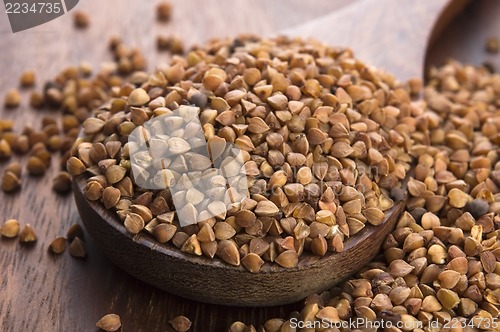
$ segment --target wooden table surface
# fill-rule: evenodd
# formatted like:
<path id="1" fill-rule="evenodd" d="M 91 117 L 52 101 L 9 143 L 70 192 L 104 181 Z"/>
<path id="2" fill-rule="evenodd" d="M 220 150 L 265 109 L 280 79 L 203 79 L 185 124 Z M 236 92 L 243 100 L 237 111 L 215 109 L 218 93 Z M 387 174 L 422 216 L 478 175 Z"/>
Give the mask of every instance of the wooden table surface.
<path id="1" fill-rule="evenodd" d="M 24 177 L 21 191 L 10 196 L 0 192 L 0 222 L 13 217 L 33 225 L 40 239 L 31 247 L 22 246 L 17 240 L 0 239 L 0 330 L 8 331 L 94 331 L 96 321 L 105 314 L 113 312 L 121 316 L 123 324 L 122 331 L 172 331 L 168 321 L 178 315 L 185 315 L 193 321 L 192 331 L 224 331 L 232 321 L 239 320 L 257 325 L 272 317 L 286 317 L 290 311 L 300 308 L 300 304 L 268 308 L 234 308 L 198 303 L 177 297 L 156 289 L 129 276 L 111 263 L 87 236 L 88 256 L 86 260 L 73 259 L 68 253 L 56 257 L 46 252 L 50 241 L 56 237 L 64 235 L 71 224 L 80 222 L 72 197 L 55 195 L 51 190 L 51 176 L 58 170 L 56 157 L 48 176 L 40 178 Z M 155 39 L 158 34 L 175 34 L 185 39 L 188 44 L 201 43 L 209 37 L 233 36 L 245 32 L 260 34 L 271 34 L 323 15 L 347 4 L 349 0 L 318 0 L 314 1 L 290 0 L 203 0 L 174 0 L 173 20 L 167 24 L 155 23 L 155 1 L 127 0 L 82 0 L 77 8 L 92 13 L 91 24 L 87 31 L 73 29 L 71 13 L 36 28 L 12 35 L 5 13 L 0 13 L 0 97 L 9 88 L 17 85 L 17 78 L 25 69 L 34 69 L 38 74 L 38 87 L 65 66 L 78 64 L 84 60 L 96 65 L 111 58 L 107 51 L 107 39 L 113 35 L 121 35 L 126 43 L 142 47 L 149 61 L 149 69 L 154 68 L 154 64 L 168 61 L 167 55 L 155 52 Z M 500 2 L 490 1 L 488 10 L 484 10 L 485 2 L 474 2 L 451 28 L 447 29 L 429 53 L 429 63 L 438 63 L 450 55 L 477 64 L 487 60 L 500 66 L 499 56 L 488 56 L 483 49 L 485 39 L 492 34 L 500 37 L 500 23 L 495 20 L 500 10 Z M 0 110 L 0 119 L 16 119 L 16 131 L 22 130 L 25 124 L 38 128 L 40 117 L 51 112 L 30 110 L 25 97 L 22 107 L 16 110 Z M 8 164 L 0 163 L 0 172 Z"/>

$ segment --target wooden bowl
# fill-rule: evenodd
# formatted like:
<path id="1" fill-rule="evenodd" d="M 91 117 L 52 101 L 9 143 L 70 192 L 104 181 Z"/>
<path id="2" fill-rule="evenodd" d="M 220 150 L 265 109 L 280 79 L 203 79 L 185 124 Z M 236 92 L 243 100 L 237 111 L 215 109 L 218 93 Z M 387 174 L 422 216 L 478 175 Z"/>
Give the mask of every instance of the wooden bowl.
<path id="1" fill-rule="evenodd" d="M 77 206 L 86 229 L 105 255 L 121 268 L 137 278 L 168 292 L 190 299 L 217 304 L 237 306 L 267 306 L 285 304 L 301 300 L 311 293 L 323 291 L 332 287 L 349 277 L 366 265 L 377 255 L 385 238 L 393 229 L 404 209 L 405 201 L 398 202 L 387 214 L 383 224 L 375 227 L 368 225 L 360 232 L 345 241 L 343 253 L 327 253 L 322 259 L 306 252 L 301 256 L 297 267 L 288 269 L 266 263 L 259 273 L 250 273 L 242 266 L 237 267 L 229 265 L 219 260 L 185 254 L 171 244 L 160 244 L 147 234 L 143 233 L 136 235 L 129 234 L 114 212 L 108 211 L 100 203 L 88 201 L 82 193 L 87 181 L 84 176 L 75 178 L 73 187 Z"/>

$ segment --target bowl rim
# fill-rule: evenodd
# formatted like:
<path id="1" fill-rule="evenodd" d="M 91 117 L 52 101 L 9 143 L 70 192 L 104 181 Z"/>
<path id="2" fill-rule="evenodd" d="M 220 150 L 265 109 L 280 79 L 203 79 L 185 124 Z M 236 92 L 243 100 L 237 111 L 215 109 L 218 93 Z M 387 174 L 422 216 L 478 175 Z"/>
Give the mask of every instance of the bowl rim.
<path id="1" fill-rule="evenodd" d="M 379 225 L 375 226 L 367 222 L 364 228 L 354 235 L 344 240 L 344 249 L 341 253 L 329 251 L 323 256 L 317 256 L 305 250 L 299 257 L 299 261 L 296 267 L 289 268 L 285 268 L 277 264 L 266 261 L 258 273 L 252 273 L 245 268 L 242 264 L 235 266 L 226 263 L 217 257 L 209 258 L 204 255 L 198 256 L 182 252 L 170 242 L 163 244 L 156 241 L 153 236 L 143 231 L 135 235 L 128 232 L 120 219 L 114 212 L 105 208 L 103 204 L 98 201 L 89 201 L 83 194 L 83 190 L 87 183 L 88 177 L 85 173 L 73 178 L 76 185 L 75 189 L 79 190 L 88 204 L 98 215 L 123 236 L 127 237 L 133 241 L 161 254 L 169 256 L 173 258 L 191 262 L 193 265 L 208 266 L 212 268 L 217 268 L 248 273 L 249 275 L 281 273 L 285 272 L 300 271 L 310 268 L 314 264 L 320 261 L 326 261 L 354 247 L 359 243 L 367 240 L 369 236 L 388 222 L 391 216 L 401 210 L 405 203 L 405 199 L 395 202 L 393 207 L 385 212 L 385 216 L 383 222 Z"/>

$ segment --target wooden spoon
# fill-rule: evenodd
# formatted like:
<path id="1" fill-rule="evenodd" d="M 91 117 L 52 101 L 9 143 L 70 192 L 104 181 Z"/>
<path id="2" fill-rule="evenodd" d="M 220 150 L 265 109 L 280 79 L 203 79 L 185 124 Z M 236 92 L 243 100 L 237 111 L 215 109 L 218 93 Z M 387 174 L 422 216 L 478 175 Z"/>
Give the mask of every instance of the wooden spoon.
<path id="1" fill-rule="evenodd" d="M 363 0 L 342 8 L 330 14 L 284 31 L 285 35 L 315 38 L 331 45 L 348 47 L 353 50 L 357 58 L 368 64 L 384 69 L 393 74 L 402 82 L 412 78 L 422 78 L 427 47 L 433 40 L 467 4 L 468 0 L 443 0 L 419 1 L 403 0 L 399 1 L 389 0 Z"/>
<path id="2" fill-rule="evenodd" d="M 350 276 L 371 261 L 378 252 L 384 239 L 392 230 L 404 208 L 405 202 L 399 202 L 386 214 L 385 223 L 376 227 L 368 225 L 360 232 L 346 241 L 343 253 L 329 253 L 323 258 L 304 253 L 297 267 L 288 270 L 275 265 L 266 264 L 259 273 L 253 274 L 241 267 L 230 266 L 220 261 L 186 254 L 171 245 L 161 245 L 147 234 L 130 235 L 114 212 L 107 211 L 101 204 L 88 201 L 83 194 L 87 178 L 80 176 L 74 180 L 75 198 L 79 212 L 88 232 L 109 258 L 124 270 L 138 278 L 171 293 L 191 299 L 218 304 L 244 306 L 270 306 L 298 301 L 310 294 L 328 289 Z M 436 20 L 449 4 L 450 0 L 418 1 L 363 0 L 315 21 L 289 31 L 291 35 L 314 36 L 335 45 L 349 45 L 367 61 L 392 71 L 402 80 L 412 76 L 421 76 L 425 49 Z"/>

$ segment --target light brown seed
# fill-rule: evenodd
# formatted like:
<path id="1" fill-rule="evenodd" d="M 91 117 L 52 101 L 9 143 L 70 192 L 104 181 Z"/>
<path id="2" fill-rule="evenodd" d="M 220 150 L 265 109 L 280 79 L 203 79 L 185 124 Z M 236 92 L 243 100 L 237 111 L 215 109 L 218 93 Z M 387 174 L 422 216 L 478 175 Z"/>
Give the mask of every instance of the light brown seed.
<path id="1" fill-rule="evenodd" d="M 310 168 L 308 167 L 301 167 L 297 172 L 296 179 L 297 177 L 297 181 L 304 185 L 305 185 L 309 184 L 312 180 L 312 172 Z"/>
<path id="2" fill-rule="evenodd" d="M 85 244 L 79 237 L 75 237 L 71 242 L 69 247 L 69 251 L 70 255 L 76 258 L 85 258 L 87 254 Z"/>
<path id="3" fill-rule="evenodd" d="M 67 239 L 64 237 L 59 237 L 55 239 L 50 243 L 49 248 L 50 251 L 56 254 L 60 254 L 64 252 L 66 248 L 67 244 Z"/>
<path id="4" fill-rule="evenodd" d="M 342 141 L 334 144 L 331 149 L 331 153 L 333 157 L 339 158 L 343 158 L 347 157 L 354 152 L 354 149 L 348 144 Z"/>
<path id="5" fill-rule="evenodd" d="M 467 256 L 474 256 L 478 255 L 481 252 L 482 248 L 481 244 L 475 239 L 471 237 L 467 237 L 464 244 L 463 251 Z"/>
<path id="6" fill-rule="evenodd" d="M 334 226 L 336 223 L 336 218 L 333 212 L 329 210 L 321 210 L 316 213 L 315 220 L 320 223 L 325 224 L 329 226 Z"/>
<path id="7" fill-rule="evenodd" d="M 204 254 L 205 255 L 210 258 L 214 258 L 217 248 L 217 242 L 215 241 L 211 241 L 213 242 L 201 242 L 201 247 Z"/>
<path id="8" fill-rule="evenodd" d="M 259 272 L 264 263 L 264 262 L 260 256 L 254 253 L 247 253 L 241 260 L 241 262 L 247 270 L 253 273 L 255 273 Z"/>
<path id="9" fill-rule="evenodd" d="M 149 207 L 153 215 L 158 216 L 163 214 L 170 210 L 169 209 L 168 205 L 164 197 L 157 197 L 150 203 Z"/>
<path id="10" fill-rule="evenodd" d="M 468 317 L 472 315 L 476 311 L 478 307 L 477 303 L 468 298 L 461 298 L 459 308 L 464 317 Z"/>
<path id="11" fill-rule="evenodd" d="M 438 280 L 440 284 L 443 288 L 451 289 L 456 286 L 459 281 L 460 273 L 456 271 L 452 270 L 448 270 L 441 272 L 438 276 Z"/>
<path id="12" fill-rule="evenodd" d="M 239 226 L 244 227 L 249 227 L 254 225 L 257 219 L 255 215 L 252 211 L 246 210 L 241 210 L 236 213 L 235 217 L 235 221 Z"/>
<path id="13" fill-rule="evenodd" d="M 405 238 L 403 246 L 403 250 L 406 252 L 411 252 L 415 250 L 424 246 L 424 239 L 420 234 L 416 233 L 411 233 Z"/>
<path id="14" fill-rule="evenodd" d="M 362 204 L 360 199 L 354 199 L 352 200 L 347 202 L 342 205 L 343 209 L 346 214 L 356 214 L 361 213 L 362 208 Z"/>
<path id="15" fill-rule="evenodd" d="M 203 79 L 203 86 L 207 89 L 211 91 L 215 91 L 223 82 L 225 80 L 221 77 L 217 75 L 215 75 L 209 74 L 209 75 L 205 75 L 205 77 Z M 208 70 L 207 73 L 208 74 Z"/>
<path id="16" fill-rule="evenodd" d="M 6 159 L 10 158 L 12 154 L 12 150 L 10 145 L 7 140 L 3 139 L 0 139 L 0 160 L 2 159 Z"/>
<path id="17" fill-rule="evenodd" d="M 232 107 L 239 103 L 246 95 L 246 92 L 241 90 L 232 90 L 225 94 L 224 98 L 228 104 L 228 105 Z"/>
<path id="18" fill-rule="evenodd" d="M 326 140 L 328 136 L 321 129 L 317 128 L 311 128 L 307 133 L 307 139 L 309 143 L 313 146 L 323 144 Z M 340 152 L 334 147 L 331 154 L 335 153 Z"/>
<path id="19" fill-rule="evenodd" d="M 312 240 L 311 245 L 311 249 L 312 253 L 318 256 L 324 256 L 326 253 L 328 249 L 328 245 L 326 239 L 322 236 L 320 235 L 318 236 Z"/>
<path id="20" fill-rule="evenodd" d="M 2 179 L 1 187 L 4 192 L 13 192 L 17 190 L 21 187 L 21 181 L 16 174 L 13 173 L 9 171 L 8 171 L 3 174 Z"/>
<path id="21" fill-rule="evenodd" d="M 67 172 L 59 172 L 53 179 L 53 184 L 52 186 L 53 190 L 59 193 L 67 193 L 71 191 L 72 179 L 71 175 Z"/>
<path id="22" fill-rule="evenodd" d="M 257 216 L 267 217 L 271 217 L 279 213 L 279 209 L 273 202 L 265 200 L 258 202 L 256 207 L 254 211 Z"/>
<path id="23" fill-rule="evenodd" d="M 73 176 L 77 176 L 82 174 L 86 171 L 86 167 L 82 162 L 82 161 L 75 157 L 70 157 L 67 162 L 67 171 Z"/>
<path id="24" fill-rule="evenodd" d="M 374 208 L 367 208 L 363 210 L 362 209 L 362 213 L 366 218 L 369 223 L 376 226 L 382 224 L 385 218 L 385 215 L 383 211 L 382 211 L 378 208 L 372 207 Z"/>
<path id="25" fill-rule="evenodd" d="M 101 184 L 99 182 L 95 181 L 90 181 L 86 186 L 83 191 L 84 195 L 87 199 L 91 201 L 95 201 L 99 200 L 102 196 L 103 188 Z"/>
<path id="26" fill-rule="evenodd" d="M 472 198 L 467 194 L 461 190 L 457 188 L 452 188 L 448 193 L 449 204 L 453 207 L 458 208 L 462 208 L 470 201 L 472 201 Z"/>
<path id="27" fill-rule="evenodd" d="M 248 68 L 244 70 L 243 74 L 243 78 L 246 83 L 251 86 L 255 85 L 255 84 L 261 80 L 261 75 L 260 71 L 256 68 Z"/>
<path id="28" fill-rule="evenodd" d="M 214 227 L 213 230 L 214 230 L 215 238 L 219 240 L 227 240 L 232 238 L 236 233 L 236 231 L 229 223 L 225 222 L 217 222 Z"/>
<path id="29" fill-rule="evenodd" d="M 273 149 L 276 149 L 280 147 L 284 141 L 284 140 L 283 136 L 279 134 L 274 132 L 271 132 L 266 135 L 266 142 L 267 142 L 269 147 Z"/>
<path id="30" fill-rule="evenodd" d="M 108 210 L 117 205 L 121 198 L 121 193 L 119 189 L 112 187 L 107 187 L 103 190 L 102 195 L 102 201 L 104 205 Z"/>
<path id="31" fill-rule="evenodd" d="M 273 90 L 273 86 L 268 84 L 269 85 L 261 85 L 254 87 L 253 91 L 254 91 L 257 96 L 262 100 L 264 101 L 268 99 L 267 98 L 271 96 Z"/>
<path id="32" fill-rule="evenodd" d="M 438 291 L 436 295 L 439 301 L 445 309 L 451 310 L 452 309 L 457 306 L 460 302 L 460 298 L 459 298 L 458 294 L 451 290 L 442 288 Z"/>
<path id="33" fill-rule="evenodd" d="M 437 227 L 441 224 L 438 215 L 437 217 L 434 213 L 428 212 L 427 212 L 423 214 L 421 218 L 421 226 L 425 229 L 434 229 L 432 228 Z"/>
<path id="34" fill-rule="evenodd" d="M 372 309 L 367 306 L 357 306 L 359 307 L 355 307 L 354 311 L 358 317 L 368 320 L 372 320 L 376 318 L 376 314 Z"/>
<path id="35" fill-rule="evenodd" d="M 170 36 L 168 39 L 168 48 L 172 54 L 182 54 L 185 52 L 184 41 L 180 38 L 176 36 Z"/>
<path id="36" fill-rule="evenodd" d="M 174 225 L 166 223 L 161 223 L 153 228 L 153 235 L 158 242 L 162 243 L 166 243 L 172 239 L 175 234 L 176 230 L 177 232 L 177 227 Z"/>
<path id="37" fill-rule="evenodd" d="M 313 172 L 317 179 L 321 181 L 324 179 L 328 171 L 328 167 L 329 168 L 327 163 L 314 163 L 312 167 Z"/>
<path id="38" fill-rule="evenodd" d="M 16 108 L 20 105 L 21 101 L 21 95 L 18 89 L 11 89 L 6 92 L 4 99 L 4 106 L 7 108 Z"/>
<path id="39" fill-rule="evenodd" d="M 410 178 L 410 179 L 407 186 L 408 186 L 408 190 L 411 195 L 415 197 L 420 197 L 425 190 L 427 190 L 426 187 L 425 183 L 422 182 L 414 179 L 415 178 Z"/>
<path id="40" fill-rule="evenodd" d="M 71 241 L 75 238 L 78 237 L 81 239 L 85 238 L 84 237 L 84 233 L 82 227 L 78 224 L 73 224 L 68 230 L 66 234 L 66 238 L 70 241 Z"/>
<path id="41" fill-rule="evenodd" d="M 272 108 L 276 110 L 281 110 L 285 109 L 288 104 L 288 98 L 281 93 L 277 93 L 267 98 L 267 101 Z"/>
<path id="42" fill-rule="evenodd" d="M 279 332 L 285 321 L 284 319 L 278 318 L 274 318 L 265 322 L 264 327 L 266 332 L 268 331 L 271 332 Z"/>
<path id="43" fill-rule="evenodd" d="M 31 243 L 36 241 L 37 239 L 36 233 L 30 224 L 26 224 L 23 228 L 19 233 L 19 241 L 23 243 Z"/>
<path id="44" fill-rule="evenodd" d="M 468 271 L 468 262 L 464 255 L 463 257 L 456 257 L 451 260 L 447 265 L 447 269 L 455 271 L 461 274 L 466 274 Z M 453 257 L 452 255 L 453 251 L 451 249 L 453 248 L 449 248 L 448 251 L 449 256 Z M 459 247 L 454 247 L 457 248 Z"/>
<path id="45" fill-rule="evenodd" d="M 242 322 L 238 321 L 232 323 L 228 330 L 228 332 L 244 332 L 249 331 L 248 327 Z"/>
<path id="46" fill-rule="evenodd" d="M 424 311 L 431 313 L 436 312 L 442 309 L 442 305 L 441 304 L 435 296 L 431 295 L 429 295 L 424 298 L 422 302 L 421 309 Z"/>
<path id="47" fill-rule="evenodd" d="M 187 317 L 183 316 L 178 316 L 169 321 L 170 325 L 174 328 L 175 331 L 180 332 L 185 332 L 189 330 L 192 324 L 190 320 Z"/>
<path id="48" fill-rule="evenodd" d="M 492 273 L 495 271 L 496 265 L 496 259 L 494 255 L 491 251 L 485 251 L 481 253 L 480 257 L 481 263 L 486 273 Z"/>
<path id="49" fill-rule="evenodd" d="M 6 120 L 0 119 L 0 132 L 9 132 L 13 130 L 14 126 L 14 121 L 8 120 Z"/>
<path id="50" fill-rule="evenodd" d="M 397 260 L 392 261 L 390 265 L 389 266 L 389 273 L 394 277 L 403 277 L 407 275 L 413 271 L 414 267 L 408 264 L 408 263 L 401 259 L 397 259 Z"/>
<path id="51" fill-rule="evenodd" d="M 99 319 L 99 320 L 96 324 L 97 327 L 104 331 L 109 332 L 113 332 L 118 330 L 121 326 L 121 320 L 119 315 L 115 314 L 108 314 Z"/>
<path id="52" fill-rule="evenodd" d="M 388 293 L 389 297 L 394 304 L 399 305 L 405 302 L 405 301 L 410 295 L 411 291 L 408 287 L 402 286 L 396 286 Z"/>
<path id="53" fill-rule="evenodd" d="M 139 214 L 135 213 L 129 213 L 125 219 L 124 221 L 124 225 L 127 231 L 132 234 L 137 234 L 143 229 L 145 225 L 144 220 Z"/>
<path id="54" fill-rule="evenodd" d="M 215 241 L 216 238 L 215 235 L 214 231 L 210 224 L 207 222 L 202 226 L 200 230 L 197 234 L 197 237 L 200 242 L 210 242 Z"/>
<path id="55" fill-rule="evenodd" d="M 145 89 L 140 88 L 136 88 L 138 89 L 133 90 L 128 97 L 127 103 L 131 106 L 137 106 L 135 107 L 141 106 L 149 102 L 151 99 Z"/>
<path id="56" fill-rule="evenodd" d="M 260 238 L 254 238 L 250 241 L 249 250 L 251 253 L 255 253 L 260 256 L 261 256 L 269 249 L 270 245 L 268 242 Z"/>
<path id="57" fill-rule="evenodd" d="M 21 86 L 26 88 L 34 86 L 36 81 L 36 76 L 35 72 L 31 70 L 27 70 L 21 74 L 19 81 Z"/>
<path id="58" fill-rule="evenodd" d="M 237 246 L 233 241 L 229 240 L 222 240 L 218 243 L 217 248 L 216 255 L 220 258 L 227 263 L 231 265 L 238 266 L 240 265 L 240 256 L 239 251 Z"/>
<path id="59" fill-rule="evenodd" d="M 91 135 L 96 134 L 101 131 L 104 127 L 105 123 L 103 120 L 96 118 L 89 118 L 84 121 L 82 125 L 83 127 L 83 132 L 88 135 Z"/>
<path id="60" fill-rule="evenodd" d="M 298 240 L 302 240 L 308 237 L 310 233 L 310 228 L 306 223 L 301 220 L 299 220 L 293 230 L 293 236 Z"/>
<path id="61" fill-rule="evenodd" d="M 275 260 L 276 263 L 285 268 L 292 268 L 298 265 L 298 257 L 297 253 L 293 250 L 286 250 L 277 256 Z"/>
<path id="62" fill-rule="evenodd" d="M 281 187 L 285 185 L 287 181 L 287 175 L 283 170 L 279 170 L 279 171 L 274 172 L 268 182 L 268 187 L 271 189 Z"/>
<path id="63" fill-rule="evenodd" d="M 81 10 L 75 11 L 73 18 L 75 27 L 80 29 L 84 29 L 88 27 L 90 23 L 90 15 L 85 12 Z"/>
<path id="64" fill-rule="evenodd" d="M 125 176 L 127 171 L 124 167 L 117 165 L 112 165 L 106 169 L 105 176 L 106 174 L 106 179 L 110 184 L 114 184 L 120 182 Z M 67 170 L 71 173 L 71 171 Z"/>
<path id="65" fill-rule="evenodd" d="M 181 251 L 187 253 L 199 256 L 203 255 L 202 254 L 202 252 L 200 244 L 196 236 L 196 234 L 194 234 L 189 237 L 181 247 Z"/>
<path id="66" fill-rule="evenodd" d="M 20 226 L 18 221 L 14 219 L 9 219 L 2 225 L 0 229 L 0 233 L 3 237 L 12 238 L 18 236 L 20 230 Z"/>
<path id="67" fill-rule="evenodd" d="M 175 233 L 173 239 L 172 237 L 172 242 L 179 250 L 185 242 L 189 237 L 189 236 L 187 233 L 183 232 L 179 232 Z"/>
<path id="68" fill-rule="evenodd" d="M 441 245 L 435 244 L 428 248 L 428 255 L 431 262 L 437 264 L 443 264 L 446 262 L 447 256 L 447 252 Z"/>
<path id="69" fill-rule="evenodd" d="M 260 134 L 264 133 L 269 130 L 270 130 L 270 128 L 265 122 L 262 118 L 256 117 L 247 120 L 248 122 L 248 131 L 255 134 Z"/>
<path id="70" fill-rule="evenodd" d="M 158 21 L 163 22 L 167 22 L 171 19 L 172 13 L 172 8 L 173 10 L 172 4 L 168 1 L 162 1 L 161 3 L 157 5 L 156 9 L 157 17 Z"/>
<path id="71" fill-rule="evenodd" d="M 130 203 L 134 203 L 128 206 L 132 212 L 139 214 L 146 222 L 151 220 L 153 216 L 151 210 L 145 205 L 151 205 L 152 201 L 153 193 L 149 191 L 147 191 L 138 196 Z"/>

